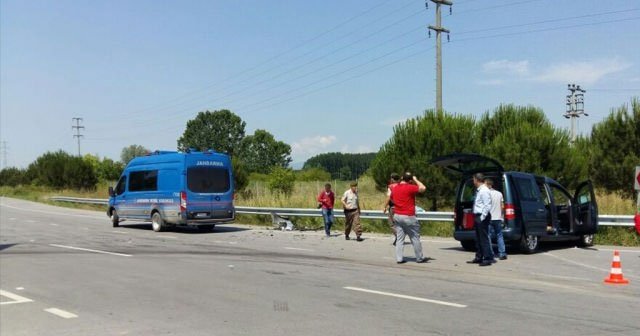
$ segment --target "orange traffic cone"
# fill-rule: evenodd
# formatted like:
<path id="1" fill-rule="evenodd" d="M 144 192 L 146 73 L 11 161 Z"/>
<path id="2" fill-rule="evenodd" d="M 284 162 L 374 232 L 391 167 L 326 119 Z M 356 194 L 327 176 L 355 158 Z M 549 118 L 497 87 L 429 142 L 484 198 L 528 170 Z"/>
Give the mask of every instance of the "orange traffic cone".
<path id="1" fill-rule="evenodd" d="M 629 280 L 625 279 L 623 276 L 621 266 L 619 251 L 615 250 L 614 253 L 611 269 L 609 277 L 604 280 L 605 283 L 616 284 L 628 284 Z"/>

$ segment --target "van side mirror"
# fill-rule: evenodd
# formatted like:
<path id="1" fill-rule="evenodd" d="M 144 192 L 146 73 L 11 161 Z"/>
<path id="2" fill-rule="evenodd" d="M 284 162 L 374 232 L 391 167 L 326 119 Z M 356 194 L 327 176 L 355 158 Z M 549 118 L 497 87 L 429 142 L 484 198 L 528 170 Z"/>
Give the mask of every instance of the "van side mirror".
<path id="1" fill-rule="evenodd" d="M 114 188 L 110 186 L 108 189 L 108 193 L 110 197 L 114 197 L 115 195 Z"/>

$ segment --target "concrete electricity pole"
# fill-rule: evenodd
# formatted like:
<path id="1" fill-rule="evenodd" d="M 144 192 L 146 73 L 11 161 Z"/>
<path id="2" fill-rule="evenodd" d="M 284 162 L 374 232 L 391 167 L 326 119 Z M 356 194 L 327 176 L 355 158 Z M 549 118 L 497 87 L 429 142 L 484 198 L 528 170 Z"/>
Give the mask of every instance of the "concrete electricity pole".
<path id="1" fill-rule="evenodd" d="M 0 143 L 0 151 L 2 154 L 2 167 L 0 167 L 0 169 L 2 169 L 7 168 L 8 164 L 7 157 L 8 152 L 7 141 L 3 141 L 1 142 Z"/>
<path id="2" fill-rule="evenodd" d="M 72 129 L 74 129 L 76 130 L 76 134 L 72 135 L 76 138 L 77 138 L 78 146 L 78 154 L 79 158 L 81 156 L 80 147 L 80 138 L 84 136 L 81 133 L 80 135 L 80 130 L 85 128 L 84 126 L 80 126 L 80 122 L 84 119 L 83 118 L 75 117 L 71 119 L 76 122 L 76 125 L 72 125 Z"/>
<path id="3" fill-rule="evenodd" d="M 564 117 L 571 120 L 571 143 L 574 143 L 576 138 L 576 119 L 580 117 L 581 115 L 588 116 L 588 114 L 584 112 L 584 94 L 586 90 L 581 89 L 579 85 L 572 84 L 568 84 L 568 89 L 570 93 L 565 97 L 567 97 L 566 104 L 566 114 L 565 112 Z"/>
<path id="4" fill-rule="evenodd" d="M 428 26 L 429 30 L 429 36 L 431 30 L 435 31 L 436 35 L 436 104 L 436 112 L 443 112 L 442 101 L 442 66 L 441 43 L 441 33 L 445 33 L 449 34 L 449 30 L 441 26 L 441 5 L 448 5 L 451 13 L 452 1 L 448 0 L 429 0 L 436 4 L 436 26 L 430 25 Z M 428 1 L 425 5 L 426 5 L 428 9 Z"/>

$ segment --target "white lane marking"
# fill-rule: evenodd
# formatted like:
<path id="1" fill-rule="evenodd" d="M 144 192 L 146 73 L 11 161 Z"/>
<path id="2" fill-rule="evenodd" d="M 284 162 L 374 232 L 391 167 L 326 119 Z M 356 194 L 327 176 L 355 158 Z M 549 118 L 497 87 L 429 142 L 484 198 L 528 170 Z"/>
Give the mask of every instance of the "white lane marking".
<path id="1" fill-rule="evenodd" d="M 0 302 L 0 305 L 16 304 L 21 303 L 33 302 L 33 300 L 26 298 L 10 292 L 2 290 L 0 290 L 0 296 L 3 296 L 13 300 L 14 301 L 8 301 Z"/>
<path id="2" fill-rule="evenodd" d="M 49 223 L 49 225 L 54 226 L 60 226 L 58 224 L 54 223 Z"/>
<path id="3" fill-rule="evenodd" d="M 312 252 L 315 250 L 310 249 L 300 248 L 288 247 L 284 247 L 284 249 L 290 250 L 307 251 Z"/>
<path id="4" fill-rule="evenodd" d="M 227 243 L 234 245 L 238 243 L 236 242 L 231 241 Z"/>
<path id="5" fill-rule="evenodd" d="M 12 206 L 4 204 L 0 204 L 0 206 L 1 206 L 17 210 L 21 210 L 23 211 L 40 213 L 57 215 L 62 216 L 83 217 L 99 219 L 106 218 L 106 216 L 95 216 L 76 214 L 62 213 L 47 211 L 31 209 L 28 209 L 17 207 Z"/>
<path id="6" fill-rule="evenodd" d="M 158 235 L 155 237 L 161 238 L 176 239 L 178 238 L 174 236 L 164 236 Z"/>
<path id="7" fill-rule="evenodd" d="M 37 221 L 33 220 L 26 220 L 27 223 L 37 223 Z"/>
<path id="8" fill-rule="evenodd" d="M 118 256 L 131 257 L 132 255 L 120 253 L 111 252 L 98 250 L 83 248 L 70 246 L 54 244 L 50 244 L 48 245 L 54 247 L 63 248 L 77 250 L 90 252 L 104 254 L 114 255 Z"/>
<path id="9" fill-rule="evenodd" d="M 575 265 L 591 269 L 597 270 L 603 272 L 608 272 L 611 270 L 609 269 L 601 268 L 574 261 L 569 259 L 552 254 L 548 252 L 546 252 L 541 254 L 546 255 Z M 638 278 L 634 276 L 625 275 L 625 277 L 634 278 Z"/>
<path id="10" fill-rule="evenodd" d="M 227 243 L 224 241 L 216 240 L 212 241 L 215 243 L 219 243 L 223 244 Z"/>
<path id="11" fill-rule="evenodd" d="M 632 250 L 618 249 L 620 250 L 612 249 L 601 249 L 599 248 L 596 250 L 601 251 L 606 251 L 610 252 L 619 251 L 621 253 L 640 253 L 640 250 Z"/>
<path id="12" fill-rule="evenodd" d="M 111 232 L 113 232 L 113 233 L 128 234 L 128 232 L 121 231 L 117 231 L 115 230 Z"/>
<path id="13" fill-rule="evenodd" d="M 16 290 L 24 290 L 24 287 L 17 287 Z"/>
<path id="14" fill-rule="evenodd" d="M 366 289 L 355 287 L 343 287 L 344 289 L 368 293 L 381 295 L 394 297 L 411 300 L 430 303 L 448 306 L 459 308 L 466 308 L 467 305 L 443 301 L 424 298 L 405 295 L 379 291 Z"/>
<path id="15" fill-rule="evenodd" d="M 56 308 L 49 308 L 43 310 L 45 311 L 63 318 L 68 319 L 72 318 L 76 318 L 79 316 L 77 315 L 72 313 Z"/>
<path id="16" fill-rule="evenodd" d="M 17 218 L 12 217 L 8 219 L 11 221 L 13 221 L 17 219 Z"/>

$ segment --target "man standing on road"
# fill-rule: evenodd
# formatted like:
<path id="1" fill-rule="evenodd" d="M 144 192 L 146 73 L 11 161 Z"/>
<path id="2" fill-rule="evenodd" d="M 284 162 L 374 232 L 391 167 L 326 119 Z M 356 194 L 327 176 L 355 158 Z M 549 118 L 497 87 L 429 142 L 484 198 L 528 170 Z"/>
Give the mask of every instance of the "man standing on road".
<path id="1" fill-rule="evenodd" d="M 335 202 L 335 195 L 331 188 L 331 184 L 327 183 L 324 188 L 317 197 L 318 205 L 322 210 L 322 214 L 324 223 L 324 228 L 327 239 L 330 235 L 331 227 L 334 221 L 333 209 Z"/>
<path id="2" fill-rule="evenodd" d="M 420 226 L 416 217 L 415 195 L 419 193 L 423 193 L 426 189 L 425 185 L 409 172 L 406 172 L 403 176 L 401 182 L 393 188 L 391 195 L 391 199 L 394 205 L 394 213 L 393 217 L 395 225 L 397 237 L 396 244 L 396 260 L 398 264 L 404 263 L 404 245 L 405 235 L 408 235 L 414 250 L 416 262 L 421 263 L 428 261 L 423 255 L 422 246 L 420 239 Z"/>
<path id="3" fill-rule="evenodd" d="M 392 231 L 394 235 L 392 245 L 396 246 L 397 235 L 395 225 L 393 220 L 394 208 L 394 204 L 391 198 L 391 194 L 394 188 L 400 183 L 401 179 L 400 175 L 396 173 L 392 173 L 390 177 L 390 182 L 388 186 L 387 193 L 387 199 L 384 205 L 383 210 L 384 214 L 388 212 L 388 222 Z"/>
<path id="4" fill-rule="evenodd" d="M 484 183 L 485 179 L 484 175 L 480 173 L 476 173 L 473 177 L 473 182 L 477 190 L 473 207 L 475 229 L 476 234 L 477 250 L 475 258 L 468 263 L 477 263 L 481 266 L 488 266 L 495 262 L 492 253 L 488 234 L 488 230 L 491 218 L 490 210 L 491 208 L 491 199 L 489 190 Z"/>
<path id="5" fill-rule="evenodd" d="M 345 239 L 350 240 L 349 236 L 353 227 L 356 234 L 356 240 L 360 242 L 364 239 L 361 238 L 362 230 L 360 220 L 360 210 L 358 197 L 357 190 L 357 182 L 352 182 L 349 188 L 343 195 L 342 199 L 341 199 L 343 206 L 346 221 L 345 224 Z"/>
<path id="6" fill-rule="evenodd" d="M 503 196 L 501 192 L 493 188 L 494 184 L 492 179 L 486 178 L 485 183 L 489 189 L 491 198 L 491 204 L 490 214 L 491 218 L 490 229 L 489 231 L 493 231 L 496 236 L 496 241 L 498 249 L 498 256 L 500 260 L 506 260 L 507 258 L 504 240 L 502 230 L 502 225 L 503 219 L 502 215 L 503 211 Z M 493 258 L 493 249 L 491 248 L 492 256 Z M 491 245 L 491 240 L 489 240 L 490 244 Z"/>

